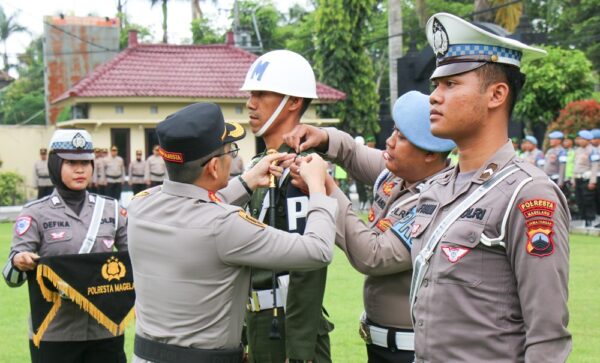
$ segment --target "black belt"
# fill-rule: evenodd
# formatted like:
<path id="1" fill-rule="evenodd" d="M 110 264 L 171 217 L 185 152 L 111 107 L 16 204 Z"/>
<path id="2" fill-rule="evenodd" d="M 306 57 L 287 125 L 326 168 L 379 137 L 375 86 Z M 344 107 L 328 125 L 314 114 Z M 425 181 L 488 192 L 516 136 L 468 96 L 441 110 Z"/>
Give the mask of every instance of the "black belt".
<path id="1" fill-rule="evenodd" d="M 134 353 L 137 357 L 157 363 L 241 363 L 243 359 L 243 351 L 242 347 L 231 349 L 204 349 L 186 348 L 178 346 L 161 343 L 144 338 L 136 334 L 134 341 Z"/>
<path id="2" fill-rule="evenodd" d="M 51 177 L 49 176 L 38 176 L 38 178 L 43 179 L 48 179 Z"/>
<path id="3" fill-rule="evenodd" d="M 157 177 L 161 177 L 164 176 L 164 173 L 156 173 L 150 172 L 150 174 Z"/>
<path id="4" fill-rule="evenodd" d="M 122 174 L 116 175 L 117 176 L 113 175 L 109 175 L 107 174 L 105 175 L 109 178 L 116 179 L 121 178 Z"/>
<path id="5" fill-rule="evenodd" d="M 133 177 L 144 177 L 144 175 L 142 175 L 132 174 Z"/>

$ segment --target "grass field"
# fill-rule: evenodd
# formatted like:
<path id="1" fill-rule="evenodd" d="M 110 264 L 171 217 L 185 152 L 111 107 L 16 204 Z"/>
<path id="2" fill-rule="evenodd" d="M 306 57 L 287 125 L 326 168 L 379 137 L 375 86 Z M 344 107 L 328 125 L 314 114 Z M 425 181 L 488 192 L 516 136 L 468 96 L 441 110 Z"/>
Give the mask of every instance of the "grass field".
<path id="1" fill-rule="evenodd" d="M 600 278 L 600 238 L 595 237 L 572 235 L 571 240 L 570 307 L 571 318 L 569 328 L 574 337 L 574 348 L 568 362 L 589 363 L 600 361 Z M 366 355 L 363 343 L 359 337 L 357 321 L 362 309 L 362 277 L 350 267 L 343 254 L 338 251 L 329 270 L 325 305 L 336 327 L 331 336 L 333 361 L 343 363 L 366 362 Z M 27 333 L 27 321 L 29 306 L 26 287 L 11 289 L 4 283 L 0 283 L 0 363 L 20 363 L 29 361 Z M 4 259 L 8 254 L 10 243 L 12 226 L 8 224 L 0 224 L 0 258 Z M 132 347 L 133 324 L 126 332 L 126 351 L 131 358 Z"/>

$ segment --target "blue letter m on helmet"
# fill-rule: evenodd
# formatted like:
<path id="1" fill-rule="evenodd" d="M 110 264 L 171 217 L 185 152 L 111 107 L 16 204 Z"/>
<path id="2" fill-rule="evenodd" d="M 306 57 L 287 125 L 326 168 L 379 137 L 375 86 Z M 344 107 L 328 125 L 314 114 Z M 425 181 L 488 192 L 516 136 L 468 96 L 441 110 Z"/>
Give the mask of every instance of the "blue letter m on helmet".
<path id="1" fill-rule="evenodd" d="M 266 69 L 269 64 L 269 61 L 260 61 L 258 62 L 257 62 L 252 73 L 251 78 L 255 78 L 259 81 L 261 81 L 261 79 Z"/>

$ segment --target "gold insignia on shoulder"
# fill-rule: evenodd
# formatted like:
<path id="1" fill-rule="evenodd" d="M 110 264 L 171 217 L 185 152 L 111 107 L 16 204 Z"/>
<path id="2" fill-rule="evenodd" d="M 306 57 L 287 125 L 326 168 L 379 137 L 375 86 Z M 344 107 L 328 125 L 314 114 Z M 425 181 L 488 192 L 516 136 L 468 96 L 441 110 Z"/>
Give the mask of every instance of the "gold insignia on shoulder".
<path id="1" fill-rule="evenodd" d="M 247 214 L 245 211 L 241 210 L 238 213 L 240 217 L 253 224 L 259 227 L 264 228 L 266 227 L 266 225 L 253 217 Z"/>
<path id="2" fill-rule="evenodd" d="M 229 135 L 233 137 L 238 137 L 242 135 L 243 135 L 244 131 L 243 127 L 239 124 L 235 122 L 228 122 L 235 127 L 234 130 L 233 130 L 229 132 Z"/>
<path id="3" fill-rule="evenodd" d="M 150 193 L 146 191 L 142 191 L 138 193 L 133 196 L 133 199 L 141 198 L 146 197 L 149 195 L 150 195 Z"/>

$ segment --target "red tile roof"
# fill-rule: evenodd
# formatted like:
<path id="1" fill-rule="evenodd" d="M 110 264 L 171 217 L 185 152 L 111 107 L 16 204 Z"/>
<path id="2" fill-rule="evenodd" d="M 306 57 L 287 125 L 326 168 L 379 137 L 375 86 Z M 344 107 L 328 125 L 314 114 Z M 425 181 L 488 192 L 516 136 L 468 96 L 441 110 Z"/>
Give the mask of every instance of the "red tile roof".
<path id="1" fill-rule="evenodd" d="M 257 56 L 248 52 L 230 45 L 184 45 L 141 44 L 127 48 L 110 61 L 101 66 L 53 101 L 53 103 L 72 97 L 167 97 L 222 98 L 246 98 L 249 94 L 239 90 L 244 80 L 246 72 Z M 321 83 L 317 83 L 317 92 L 320 99 L 327 100 L 340 100 L 345 97 L 345 93 Z"/>

